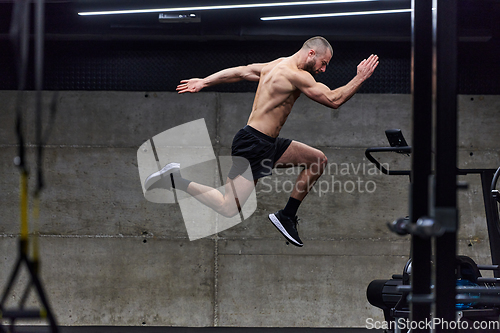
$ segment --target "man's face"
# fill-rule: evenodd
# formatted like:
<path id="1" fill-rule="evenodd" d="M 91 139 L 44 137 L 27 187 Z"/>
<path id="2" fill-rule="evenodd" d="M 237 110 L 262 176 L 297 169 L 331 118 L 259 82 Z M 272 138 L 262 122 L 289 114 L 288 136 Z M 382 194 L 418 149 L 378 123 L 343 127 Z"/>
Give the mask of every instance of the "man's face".
<path id="1" fill-rule="evenodd" d="M 318 74 L 318 73 L 322 73 L 326 71 L 326 68 L 329 63 L 331 59 L 331 55 L 329 51 L 328 50 L 322 54 L 319 54 L 316 52 L 307 59 L 309 59 L 304 66 L 304 70 L 308 71 L 310 73 L 314 76 Z"/>

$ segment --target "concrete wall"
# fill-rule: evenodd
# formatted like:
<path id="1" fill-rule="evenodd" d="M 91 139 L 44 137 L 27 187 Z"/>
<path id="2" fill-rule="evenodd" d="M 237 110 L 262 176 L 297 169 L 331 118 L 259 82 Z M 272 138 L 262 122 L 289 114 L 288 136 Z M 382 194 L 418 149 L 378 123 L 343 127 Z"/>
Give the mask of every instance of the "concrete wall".
<path id="1" fill-rule="evenodd" d="M 153 204 L 144 198 L 140 183 L 136 155 L 140 145 L 154 135 L 192 120 L 204 118 L 217 155 L 228 155 L 232 137 L 245 124 L 251 108 L 253 94 L 200 93 L 195 95 L 152 92 L 104 92 L 66 91 L 56 95 L 58 113 L 52 134 L 45 148 L 44 164 L 46 187 L 41 196 L 40 237 L 43 282 L 59 323 L 65 325 L 272 326 L 327 327 L 364 327 L 367 318 L 382 320 L 382 312 L 366 302 L 365 291 L 370 281 L 401 273 L 409 254 L 409 238 L 396 236 L 387 230 L 385 223 L 408 213 L 408 178 L 380 175 L 364 157 L 365 147 L 386 145 L 384 129 L 401 128 L 409 142 L 411 138 L 411 97 L 407 95 L 358 95 L 337 111 L 328 109 L 301 97 L 280 134 L 324 150 L 329 160 L 329 167 L 321 179 L 321 194 L 318 185 L 301 206 L 299 232 L 305 244 L 302 249 L 288 245 L 267 219 L 267 215 L 283 207 L 296 172 L 278 174 L 260 181 L 257 187 L 257 211 L 245 221 L 214 236 L 189 242 L 178 204 Z M 0 124 L 0 286 L 4 286 L 16 258 L 19 227 L 19 173 L 12 162 L 17 153 L 14 125 L 15 92 L 0 91 Z M 499 129 L 500 96 L 459 96 L 459 166 L 493 168 L 500 166 Z M 475 175 L 460 178 L 470 183 L 470 188 L 460 193 L 460 252 L 483 264 L 491 262 L 479 179 Z M 380 156 L 393 169 L 410 167 L 410 158 L 393 153 Z M 33 93 L 26 93 L 27 134 L 33 143 Z M 18 287 L 9 299 L 12 305 L 19 299 L 21 291 Z M 44 93 L 44 105 L 50 105 L 53 93 Z M 34 150 L 31 146 L 28 150 L 32 168 Z M 35 185 L 32 174 L 29 185 Z"/>

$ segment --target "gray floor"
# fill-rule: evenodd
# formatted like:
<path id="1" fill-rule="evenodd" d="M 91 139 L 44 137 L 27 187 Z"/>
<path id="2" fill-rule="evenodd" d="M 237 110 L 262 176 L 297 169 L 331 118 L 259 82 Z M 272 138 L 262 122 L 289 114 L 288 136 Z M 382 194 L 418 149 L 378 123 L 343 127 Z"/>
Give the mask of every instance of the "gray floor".
<path id="1" fill-rule="evenodd" d="M 124 326 L 120 327 L 108 326 L 64 326 L 59 328 L 59 333 L 258 333 L 330 333 L 364 333 L 368 332 L 375 333 L 380 333 L 384 330 L 370 330 L 363 328 L 263 328 L 259 327 L 251 328 L 225 327 L 192 328 L 186 327 L 140 327 Z M 40 333 L 51 332 L 48 327 L 32 326 L 17 326 L 14 332 L 24 333 L 33 332 Z"/>

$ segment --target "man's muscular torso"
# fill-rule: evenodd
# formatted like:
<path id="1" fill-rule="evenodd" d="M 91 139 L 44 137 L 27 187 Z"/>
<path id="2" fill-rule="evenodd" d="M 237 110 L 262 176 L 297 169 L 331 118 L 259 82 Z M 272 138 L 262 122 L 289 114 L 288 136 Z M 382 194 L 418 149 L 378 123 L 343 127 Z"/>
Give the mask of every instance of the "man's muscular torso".
<path id="1" fill-rule="evenodd" d="M 299 96 L 301 92 L 290 82 L 289 76 L 294 74 L 293 71 L 300 71 L 295 65 L 291 63 L 290 58 L 280 58 L 266 65 L 262 70 L 251 114 L 248 121 L 248 125 L 271 137 L 277 137 L 289 114 L 290 114 L 292 107 Z"/>

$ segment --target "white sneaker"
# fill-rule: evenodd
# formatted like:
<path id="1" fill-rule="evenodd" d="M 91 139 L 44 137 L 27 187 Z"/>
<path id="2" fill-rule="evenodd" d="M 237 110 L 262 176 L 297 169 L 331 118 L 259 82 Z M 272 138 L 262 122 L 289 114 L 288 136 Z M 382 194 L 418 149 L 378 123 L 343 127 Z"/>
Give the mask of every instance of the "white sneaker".
<path id="1" fill-rule="evenodd" d="M 145 182 L 144 186 L 146 191 L 156 188 L 162 188 L 170 190 L 172 184 L 170 175 L 174 172 L 180 172 L 180 163 L 171 163 L 166 165 L 160 170 L 148 176 Z"/>

